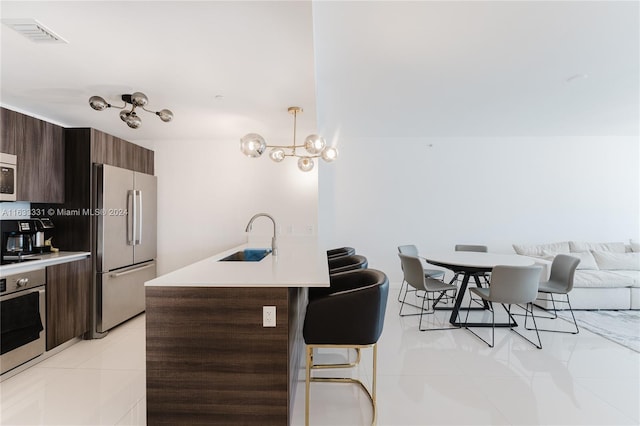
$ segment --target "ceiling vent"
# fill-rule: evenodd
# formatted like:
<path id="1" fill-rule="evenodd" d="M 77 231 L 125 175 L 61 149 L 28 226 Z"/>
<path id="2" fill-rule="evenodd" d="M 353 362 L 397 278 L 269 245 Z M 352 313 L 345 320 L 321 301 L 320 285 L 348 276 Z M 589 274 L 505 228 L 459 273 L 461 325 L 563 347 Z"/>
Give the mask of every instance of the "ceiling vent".
<path id="1" fill-rule="evenodd" d="M 37 43 L 68 43 L 67 41 L 47 28 L 35 19 L 2 19 L 2 23 L 10 27 L 30 40 Z"/>

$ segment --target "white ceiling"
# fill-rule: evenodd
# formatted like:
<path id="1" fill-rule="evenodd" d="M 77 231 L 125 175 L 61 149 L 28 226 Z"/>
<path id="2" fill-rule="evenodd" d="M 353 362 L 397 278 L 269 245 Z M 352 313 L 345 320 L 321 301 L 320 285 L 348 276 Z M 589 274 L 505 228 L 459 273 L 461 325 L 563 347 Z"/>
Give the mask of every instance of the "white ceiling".
<path id="1" fill-rule="evenodd" d="M 5 105 L 50 119 L 66 126 L 96 128 L 131 141 L 150 139 L 230 139 L 236 142 L 246 133 L 259 132 L 266 138 L 284 131 L 287 138 L 291 138 L 292 120 L 286 108 L 293 105 L 305 108 L 298 124 L 315 127 L 315 91 L 311 5 L 307 2 L 185 2 L 181 1 L 107 2 L 81 1 L 20 2 L 1 1 L 1 19 L 33 18 L 66 40 L 68 44 L 39 44 L 32 42 L 5 25 L 1 26 L 2 91 L 0 100 Z M 98 95 L 115 105 L 122 105 L 121 94 L 141 91 L 149 97 L 148 108 L 156 111 L 167 107 L 174 112 L 174 120 L 165 124 L 153 115 L 141 112 L 142 126 L 137 130 L 129 129 L 118 117 L 119 110 L 111 109 L 99 112 L 89 108 L 89 96 Z"/>
<path id="2" fill-rule="evenodd" d="M 301 137 L 315 130 L 316 117 L 326 137 L 489 137 L 591 135 L 639 135 L 640 15 L 637 1 L 530 1 L 463 2 L 335 1 L 257 1 L 28 2 L 0 2 L 1 19 L 34 18 L 67 40 L 68 44 L 34 44 L 3 24 L 1 31 L 1 104 L 69 126 L 97 128 L 132 141 L 160 139 L 211 139 L 237 141 L 244 133 L 257 132 L 269 139 L 291 137 L 291 118 L 285 111 L 289 105 L 301 105 L 306 111 L 298 120 Z M 117 105 L 121 93 L 146 92 L 151 109 L 171 108 L 176 118 L 167 125 L 151 114 L 141 113 L 142 127 L 133 131 L 118 119 L 118 110 L 94 111 L 88 105 L 89 96 L 98 95 Z"/>

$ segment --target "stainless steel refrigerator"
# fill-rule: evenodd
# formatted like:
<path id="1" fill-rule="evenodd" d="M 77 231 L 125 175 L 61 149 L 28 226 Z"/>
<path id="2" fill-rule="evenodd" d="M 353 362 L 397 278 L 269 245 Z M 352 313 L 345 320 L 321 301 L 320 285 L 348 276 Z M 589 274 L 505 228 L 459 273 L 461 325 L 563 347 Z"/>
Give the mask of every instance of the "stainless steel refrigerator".
<path id="1" fill-rule="evenodd" d="M 96 235 L 96 275 L 94 296 L 95 308 L 93 318 L 95 337 L 145 310 L 144 282 L 154 278 L 156 274 L 157 178 L 154 176 L 108 165 L 94 164 L 97 189 L 96 207 L 94 211 Z"/>

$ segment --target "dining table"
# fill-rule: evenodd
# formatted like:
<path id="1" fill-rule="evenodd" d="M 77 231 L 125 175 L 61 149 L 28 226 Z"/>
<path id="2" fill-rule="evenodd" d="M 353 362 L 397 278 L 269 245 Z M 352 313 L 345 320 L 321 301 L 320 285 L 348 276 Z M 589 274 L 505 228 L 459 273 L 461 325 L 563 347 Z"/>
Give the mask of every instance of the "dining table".
<path id="1" fill-rule="evenodd" d="M 503 254 L 480 252 L 474 252 L 452 251 L 453 252 L 430 253 L 421 256 L 427 263 L 448 269 L 463 276 L 462 282 L 456 296 L 453 308 L 447 307 L 439 307 L 439 309 L 452 309 L 449 323 L 458 327 L 464 326 L 465 322 L 459 321 L 458 316 L 460 311 L 467 308 L 461 308 L 462 301 L 466 292 L 470 279 L 473 278 L 477 287 L 482 287 L 479 277 L 482 274 L 491 272 L 494 267 L 499 265 L 510 266 L 531 266 L 535 264 L 534 260 L 528 257 L 514 254 Z M 491 327 L 493 324 L 486 322 L 469 322 L 465 325 L 475 327 Z M 496 323 L 495 327 L 513 327 L 518 325 L 512 319 L 510 322 L 502 323 Z M 483 307 L 478 309 L 490 309 L 486 301 Z"/>

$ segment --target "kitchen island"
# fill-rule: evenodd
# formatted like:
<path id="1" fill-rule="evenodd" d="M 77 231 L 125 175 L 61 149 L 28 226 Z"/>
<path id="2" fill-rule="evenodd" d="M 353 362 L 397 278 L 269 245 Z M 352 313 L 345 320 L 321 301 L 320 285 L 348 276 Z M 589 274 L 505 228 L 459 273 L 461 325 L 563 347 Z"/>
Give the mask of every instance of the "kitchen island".
<path id="1" fill-rule="evenodd" d="M 152 424 L 227 425 L 236 424 L 289 425 L 303 346 L 302 327 L 307 301 L 307 287 L 329 287 L 326 250 L 313 238 L 291 238 L 281 241 L 277 257 L 270 254 L 259 261 L 219 261 L 249 245 L 239 246 L 147 282 L 146 295 L 147 423 Z M 275 307 L 275 326 L 263 326 L 263 310 L 264 306 Z M 269 246 L 251 244 L 252 248 Z"/>

